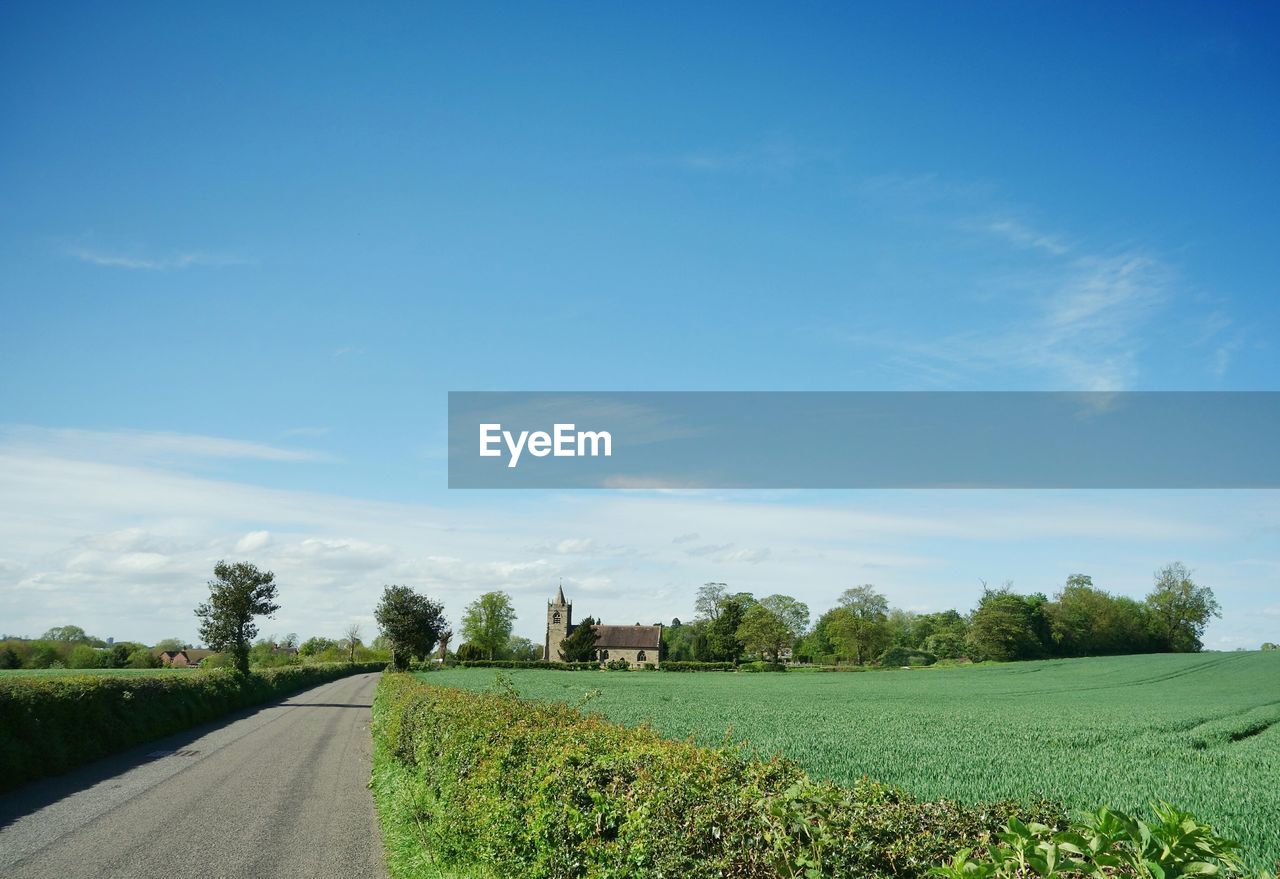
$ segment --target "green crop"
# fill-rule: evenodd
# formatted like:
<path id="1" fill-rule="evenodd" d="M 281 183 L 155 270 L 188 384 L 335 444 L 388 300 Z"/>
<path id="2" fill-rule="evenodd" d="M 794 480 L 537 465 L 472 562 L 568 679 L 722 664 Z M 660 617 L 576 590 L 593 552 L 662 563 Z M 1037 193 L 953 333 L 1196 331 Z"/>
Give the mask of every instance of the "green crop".
<path id="1" fill-rule="evenodd" d="M 1044 661 L 959 669 L 893 671 L 865 674 L 787 673 L 782 675 L 626 673 L 507 672 L 522 696 L 578 703 L 587 690 L 600 691 L 585 708 L 628 725 L 647 723 L 666 736 L 717 745 L 727 737 L 749 743 L 764 755 L 780 754 L 794 760 L 813 775 L 849 784 L 864 776 L 890 783 L 926 800 L 947 797 L 969 802 L 1049 797 L 1081 811 L 1103 806 L 1140 813 L 1154 802 L 1176 803 L 1242 844 L 1241 859 L 1252 868 L 1273 867 L 1280 856 L 1280 653 L 1207 653 Z M 429 673 L 431 683 L 481 689 L 493 685 L 493 670 L 456 669 Z"/>

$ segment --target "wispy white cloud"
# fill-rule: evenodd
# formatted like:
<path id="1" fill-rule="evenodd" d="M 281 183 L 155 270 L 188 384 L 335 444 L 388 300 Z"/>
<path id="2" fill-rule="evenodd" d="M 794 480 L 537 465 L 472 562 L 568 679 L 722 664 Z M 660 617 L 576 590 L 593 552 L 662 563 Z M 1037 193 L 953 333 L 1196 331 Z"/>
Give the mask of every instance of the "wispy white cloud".
<path id="1" fill-rule="evenodd" d="M 150 256 L 77 247 L 68 250 L 71 256 L 83 262 L 104 267 L 159 272 L 199 267 L 223 267 L 249 264 L 249 260 L 237 256 L 193 251 L 176 253 L 165 256 Z"/>
<path id="2" fill-rule="evenodd" d="M 42 453 L 101 460 L 114 460 L 151 463 L 192 461 L 202 459 L 236 459 L 281 462 L 301 462 L 330 460 L 326 453 L 311 450 L 286 448 L 253 441 L 160 431 L 118 430 L 91 430 L 71 428 L 50 428 L 26 426 L 0 427 L 0 440 L 9 445 L 38 451 Z"/>
<path id="3" fill-rule="evenodd" d="M 844 337 L 856 343 L 885 349 L 894 368 L 928 385 L 951 387 L 994 376 L 1031 375 L 1052 389 L 1091 391 L 1120 391 L 1132 387 L 1139 377 L 1145 330 L 1171 295 L 1171 270 L 1159 260 L 1136 250 L 1109 256 L 1083 255 L 1051 270 L 1023 274 L 1013 284 L 1021 290 L 1022 299 L 1011 304 L 1000 301 L 1000 318 L 980 329 L 969 329 L 926 340 L 879 333 L 847 333 Z"/>
<path id="4" fill-rule="evenodd" d="M 1061 234 L 1042 221 L 1027 219 L 1036 212 L 1012 203 L 994 185 L 980 181 L 955 181 L 932 174 L 866 177 L 851 192 L 886 222 L 897 224 L 905 235 L 916 234 L 941 253 L 957 254 L 954 271 L 944 273 L 951 287 L 930 293 L 970 306 L 958 311 L 957 328 L 941 335 L 915 336 L 897 329 L 841 331 L 822 327 L 816 331 L 886 351 L 885 367 L 916 385 L 952 388 L 997 383 L 1042 388 L 1113 391 L 1140 386 L 1157 338 L 1166 352 L 1170 344 L 1205 348 L 1201 361 L 1205 375 L 1220 378 L 1247 341 L 1232 325 L 1227 303 L 1198 289 L 1157 249 L 1135 242 L 1104 242 Z"/>
<path id="5" fill-rule="evenodd" d="M 1017 219 L 1006 217 L 989 221 L 984 227 L 990 232 L 1019 247 L 1039 249 L 1055 256 L 1060 256 L 1069 252 L 1071 248 L 1058 237 L 1037 230 Z"/>

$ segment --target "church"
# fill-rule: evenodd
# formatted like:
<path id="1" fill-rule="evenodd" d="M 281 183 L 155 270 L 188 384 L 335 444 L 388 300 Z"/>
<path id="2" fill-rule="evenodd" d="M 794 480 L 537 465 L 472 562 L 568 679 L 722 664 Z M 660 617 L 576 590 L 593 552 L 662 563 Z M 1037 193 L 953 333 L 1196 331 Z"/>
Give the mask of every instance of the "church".
<path id="1" fill-rule="evenodd" d="M 647 663 L 659 668 L 662 625 L 609 625 L 595 624 L 597 658 L 602 662 L 625 658 L 631 665 L 643 667 Z M 561 585 L 554 600 L 548 601 L 546 637 L 543 656 L 554 661 L 563 661 L 560 644 L 574 628 L 572 620 L 572 604 L 566 601 Z"/>

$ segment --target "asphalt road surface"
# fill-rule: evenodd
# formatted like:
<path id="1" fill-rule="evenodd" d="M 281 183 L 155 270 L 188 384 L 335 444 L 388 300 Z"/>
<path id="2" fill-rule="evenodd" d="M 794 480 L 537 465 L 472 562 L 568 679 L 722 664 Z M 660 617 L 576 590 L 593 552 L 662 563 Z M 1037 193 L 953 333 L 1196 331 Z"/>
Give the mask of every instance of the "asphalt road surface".
<path id="1" fill-rule="evenodd" d="M 349 879 L 386 876 L 373 803 L 367 785 L 371 773 L 370 709 L 376 673 L 342 679 L 116 755 L 63 775 L 30 784 L 0 797 L 0 877 L 51 879 L 139 879 L 185 877 L 196 879 L 269 879 L 273 877 L 330 877 Z"/>

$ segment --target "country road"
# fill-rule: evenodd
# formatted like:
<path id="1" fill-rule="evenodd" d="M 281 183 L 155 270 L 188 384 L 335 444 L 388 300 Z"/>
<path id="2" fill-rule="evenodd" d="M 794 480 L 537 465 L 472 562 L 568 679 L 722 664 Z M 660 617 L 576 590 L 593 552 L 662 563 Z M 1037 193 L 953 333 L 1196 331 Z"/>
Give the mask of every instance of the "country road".
<path id="1" fill-rule="evenodd" d="M 367 784 L 370 774 L 370 706 L 378 675 L 369 673 L 324 684 L 286 699 L 135 748 L 58 777 L 35 782 L 0 797 L 0 876 L 78 879 L 199 877 L 203 879 L 269 879 L 273 877 L 338 877 L 352 879 L 386 876 L 372 799 Z"/>

